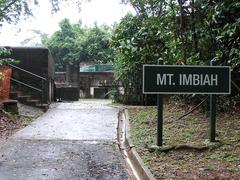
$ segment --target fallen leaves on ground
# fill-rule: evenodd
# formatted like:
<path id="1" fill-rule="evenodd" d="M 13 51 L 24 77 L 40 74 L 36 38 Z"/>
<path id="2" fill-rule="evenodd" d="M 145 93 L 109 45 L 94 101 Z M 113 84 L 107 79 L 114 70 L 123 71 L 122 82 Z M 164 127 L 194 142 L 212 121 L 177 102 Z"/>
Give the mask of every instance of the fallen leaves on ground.
<path id="1" fill-rule="evenodd" d="M 240 109 L 237 109 L 231 112 L 225 113 L 218 113 L 217 118 L 217 138 L 218 142 L 212 144 L 209 140 L 209 131 L 210 124 L 209 119 L 209 114 L 201 111 L 197 111 L 181 120 L 177 119 L 186 113 L 187 105 L 172 102 L 164 105 L 164 125 L 163 131 L 164 147 L 171 146 L 178 146 L 183 144 L 196 147 L 208 146 L 205 151 L 197 151 L 193 149 L 183 148 L 178 149 L 172 148 L 172 150 L 166 152 L 156 151 L 153 152 L 149 151 L 149 147 L 156 144 L 156 140 L 157 132 L 156 128 L 157 124 L 157 107 L 129 107 L 131 130 L 131 137 L 135 145 L 137 150 L 144 162 L 149 168 L 157 179 L 239 179 L 240 175 Z"/>
<path id="2" fill-rule="evenodd" d="M 32 120 L 30 117 L 26 117 L 17 115 L 15 115 L 5 112 L 2 110 L 0 110 L 0 141 L 2 138 L 2 140 L 6 139 L 14 133 L 19 129 L 29 124 Z"/>

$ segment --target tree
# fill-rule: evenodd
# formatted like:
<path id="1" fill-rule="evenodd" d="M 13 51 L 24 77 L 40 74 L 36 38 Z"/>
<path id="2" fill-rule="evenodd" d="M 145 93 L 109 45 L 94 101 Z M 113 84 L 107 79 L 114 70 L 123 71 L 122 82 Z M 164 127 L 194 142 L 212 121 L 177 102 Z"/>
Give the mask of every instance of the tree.
<path id="1" fill-rule="evenodd" d="M 138 16 L 142 16 L 146 18 L 151 17 L 159 17 L 163 15 L 166 12 L 167 8 L 167 2 L 164 0 L 122 0 L 122 3 L 127 4 L 125 3 L 130 3 L 133 7 L 137 13 Z"/>
<path id="2" fill-rule="evenodd" d="M 112 61 L 113 61 L 114 55 L 113 50 L 110 46 L 110 42 L 111 34 L 112 30 L 107 26 L 106 25 L 98 26 L 96 23 L 93 28 L 85 28 L 83 32 L 85 32 L 83 34 L 79 34 L 77 40 L 76 39 L 76 44 L 80 49 L 79 55 L 82 57 L 80 61 L 84 61 L 89 62 L 89 61 L 101 63 L 106 63 Z"/>
<path id="3" fill-rule="evenodd" d="M 20 19 L 21 15 L 27 16 L 31 15 L 31 10 L 29 8 L 28 3 L 27 1 L 15 0 L 0 0 L 0 26 L 2 26 L 2 22 L 5 21 L 9 22 L 10 23 L 12 22 L 16 22 Z"/>
<path id="4" fill-rule="evenodd" d="M 29 8 L 33 5 L 37 6 L 39 1 L 40 0 L 0 0 L 0 29 L 3 24 L 3 22 L 13 23 L 17 23 L 21 18 L 26 18 L 33 15 L 33 9 Z M 62 2 L 75 3 L 80 9 L 81 5 L 81 2 L 83 2 L 83 0 L 49 0 L 49 1 L 52 5 L 52 11 L 53 13 L 58 11 L 60 8 L 59 9 L 59 4 Z M 0 54 L 5 54 L 5 51 L 2 47 L 0 50 Z M 4 59 L 0 59 L 0 64 L 2 64 L 6 62 Z M 90 0 L 86 0 L 84 1 L 88 1 Z"/>
<path id="5" fill-rule="evenodd" d="M 240 2 L 236 0 L 233 0 L 229 1 L 225 1 L 217 3 L 214 3 L 214 9 L 211 10 L 212 14 L 211 14 L 209 22 L 212 28 L 212 30 L 216 37 L 216 43 L 217 47 L 215 57 L 214 57 L 220 64 L 225 65 L 231 65 L 234 71 L 238 72 L 239 70 L 240 72 L 240 48 L 239 50 L 240 44 Z M 207 1 L 207 4 L 211 3 Z"/>
<path id="6" fill-rule="evenodd" d="M 136 11 L 137 15 L 132 17 L 126 16 L 115 29 L 113 39 L 113 47 L 117 52 L 117 58 L 115 62 L 119 69 L 117 69 L 117 77 L 123 82 L 130 84 L 134 81 L 141 82 L 141 66 L 145 63 L 155 63 L 158 58 L 162 57 L 165 64 L 205 65 L 208 65 L 211 60 L 215 59 L 219 65 L 231 65 L 234 72 L 239 72 L 240 68 L 240 52 L 239 48 L 240 42 L 240 3 L 236 0 L 227 1 L 227 0 L 218 1 L 204 0 L 122 0 L 123 3 L 130 3 Z M 140 90 L 133 91 L 141 97 L 141 88 L 133 87 Z M 131 92 L 126 91 L 126 95 L 131 94 Z M 127 69 L 129 66 L 131 70 Z"/>
<path id="7" fill-rule="evenodd" d="M 106 63 L 112 60 L 114 55 L 109 43 L 110 42 L 111 30 L 108 26 L 98 26 L 96 25 L 92 28 L 82 27 L 81 24 L 71 24 L 68 19 L 62 20 L 59 25 L 61 30 L 56 32 L 50 37 L 45 36 L 42 40 L 43 44 L 49 48 L 55 60 L 56 68 L 57 71 L 65 70 L 65 66 L 67 63 L 92 62 Z"/>
<path id="8" fill-rule="evenodd" d="M 124 86 L 126 98 L 122 101 L 127 102 L 138 103 L 141 101 L 142 83 L 142 64 L 151 64 L 156 63 L 158 58 L 163 56 L 163 52 L 165 51 L 165 44 L 163 40 L 163 37 L 159 35 L 159 29 L 158 24 L 160 23 L 159 20 L 154 18 L 146 19 L 140 16 L 134 16 L 129 14 L 123 18 L 120 24 L 115 27 L 114 33 L 112 39 L 112 46 L 116 52 L 116 58 L 114 63 L 116 71 L 116 78 L 120 80 Z"/>
<path id="9" fill-rule="evenodd" d="M 70 23 L 68 19 L 64 19 L 59 23 L 60 29 L 60 30 L 56 32 L 49 38 L 47 36 L 43 37 L 42 42 L 44 45 L 48 47 L 55 61 L 55 66 L 57 71 L 62 70 L 66 67 L 64 65 L 66 61 L 75 61 L 79 59 L 76 59 L 75 55 L 77 52 L 77 48 L 75 47 L 76 31 L 74 27 Z"/>

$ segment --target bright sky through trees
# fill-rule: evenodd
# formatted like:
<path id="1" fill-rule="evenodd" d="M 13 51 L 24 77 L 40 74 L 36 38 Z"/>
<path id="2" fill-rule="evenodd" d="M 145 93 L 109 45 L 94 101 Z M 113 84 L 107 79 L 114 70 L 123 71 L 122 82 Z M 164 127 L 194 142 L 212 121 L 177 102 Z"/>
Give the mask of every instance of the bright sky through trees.
<path id="1" fill-rule="evenodd" d="M 119 22 L 121 18 L 129 11 L 133 12 L 134 11 L 131 7 L 124 5 L 120 4 L 120 0 L 91 0 L 91 2 L 86 2 L 82 4 L 80 13 L 77 7 L 64 4 L 61 5 L 61 10 L 55 14 L 51 15 L 51 6 L 47 0 L 39 0 L 39 6 L 35 7 L 33 13 L 35 17 L 31 17 L 26 20 L 21 20 L 17 25 L 9 24 L 5 23 L 0 30 L 0 45 L 7 46 L 15 46 L 26 45 L 28 46 L 32 45 L 36 45 L 40 43 L 40 39 L 39 33 L 51 34 L 57 30 L 58 30 L 58 24 L 62 19 L 67 18 L 73 23 L 76 23 L 81 20 L 84 25 L 88 26 L 92 26 L 96 22 L 99 24 L 104 24 L 111 25 L 115 22 Z"/>

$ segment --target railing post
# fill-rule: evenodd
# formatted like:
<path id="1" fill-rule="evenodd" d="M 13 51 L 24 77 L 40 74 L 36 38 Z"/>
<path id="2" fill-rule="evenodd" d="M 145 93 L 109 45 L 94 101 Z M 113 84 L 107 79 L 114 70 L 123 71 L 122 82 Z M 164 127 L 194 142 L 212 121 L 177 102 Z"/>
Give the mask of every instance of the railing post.
<path id="1" fill-rule="evenodd" d="M 44 92 L 44 82 L 45 81 L 41 80 L 41 85 L 42 89 L 41 96 L 41 104 L 43 104 Z"/>

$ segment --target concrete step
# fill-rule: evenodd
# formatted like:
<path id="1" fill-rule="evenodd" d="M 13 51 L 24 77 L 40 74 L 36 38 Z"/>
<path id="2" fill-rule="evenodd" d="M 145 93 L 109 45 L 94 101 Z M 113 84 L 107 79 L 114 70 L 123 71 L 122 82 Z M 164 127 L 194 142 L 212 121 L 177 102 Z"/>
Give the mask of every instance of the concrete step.
<path id="1" fill-rule="evenodd" d="M 36 105 L 39 104 L 40 101 L 35 99 L 30 99 L 26 101 L 26 104 L 30 106 L 36 106 L 34 107 L 38 106 Z"/>
<path id="2" fill-rule="evenodd" d="M 30 106 L 31 106 L 43 109 L 45 111 L 47 111 L 49 109 L 49 105 L 47 104 L 41 104 L 41 103 L 37 96 L 31 95 L 27 95 L 23 94 L 23 91 L 15 90 L 14 92 L 14 90 L 10 92 L 10 98 L 14 100 L 17 100 L 23 104 Z"/>
<path id="3" fill-rule="evenodd" d="M 19 96 L 18 97 L 18 101 L 24 104 L 26 104 L 29 99 L 30 101 L 31 96 L 27 95 L 21 95 Z"/>
<path id="4" fill-rule="evenodd" d="M 3 102 L 3 107 L 5 111 L 15 114 L 18 114 L 18 106 L 17 105 L 18 101 L 16 100 L 9 99 L 4 101 Z"/>
<path id="5" fill-rule="evenodd" d="M 43 109 L 45 112 L 49 109 L 49 104 L 36 104 L 36 107 L 39 108 Z"/>
<path id="6" fill-rule="evenodd" d="M 10 98 L 14 100 L 17 100 L 19 95 L 20 97 L 22 94 L 22 92 L 20 91 L 11 91 L 10 94 Z"/>

